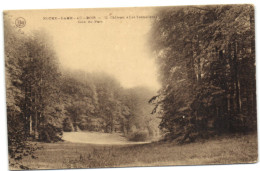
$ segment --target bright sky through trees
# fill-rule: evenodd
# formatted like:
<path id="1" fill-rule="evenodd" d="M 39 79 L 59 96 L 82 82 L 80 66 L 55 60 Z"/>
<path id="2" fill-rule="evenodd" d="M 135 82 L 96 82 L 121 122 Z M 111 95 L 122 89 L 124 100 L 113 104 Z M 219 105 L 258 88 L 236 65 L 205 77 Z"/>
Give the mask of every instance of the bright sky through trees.
<path id="1" fill-rule="evenodd" d="M 145 16 L 155 13 L 151 10 L 134 9 L 127 13 L 119 8 L 117 9 L 100 10 L 94 9 L 82 10 L 80 14 L 83 16 L 95 17 L 97 21 L 102 21 L 102 23 L 77 23 L 77 20 L 70 21 L 56 20 L 44 20 L 42 16 L 49 17 L 80 17 L 79 14 L 69 10 L 65 13 L 60 11 L 37 12 L 37 15 L 33 15 L 24 13 L 22 17 L 28 21 L 22 30 L 25 31 L 37 29 L 42 29 L 48 33 L 52 38 L 55 49 L 62 66 L 74 69 L 90 72 L 104 72 L 113 76 L 118 79 L 122 86 L 128 88 L 139 86 L 143 86 L 148 87 L 154 90 L 158 90 L 160 86 L 157 80 L 157 73 L 156 66 L 153 55 L 149 47 L 149 43 L 147 38 L 150 30 L 153 19 L 144 19 L 139 18 L 131 19 L 125 17 L 130 16 Z M 124 17 L 124 19 L 120 19 L 117 17 Z M 103 18 L 107 16 L 107 21 Z"/>

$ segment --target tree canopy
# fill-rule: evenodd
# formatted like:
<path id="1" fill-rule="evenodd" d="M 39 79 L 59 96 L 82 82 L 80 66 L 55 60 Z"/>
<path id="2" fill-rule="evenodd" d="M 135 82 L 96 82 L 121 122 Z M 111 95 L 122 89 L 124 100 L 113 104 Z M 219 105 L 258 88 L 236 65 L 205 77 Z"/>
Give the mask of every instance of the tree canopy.
<path id="1" fill-rule="evenodd" d="M 60 64 L 50 36 L 43 30 L 35 31 L 31 33 L 25 33 L 18 29 L 10 23 L 11 17 L 5 13 L 5 57 L 6 79 L 7 112 L 8 124 L 8 147 L 11 164 L 16 164 L 23 169 L 29 169 L 18 163 L 23 157 L 29 155 L 35 157 L 33 152 L 35 149 L 30 143 L 34 141 L 39 141 L 51 143 L 62 140 L 63 131 L 93 131 L 111 133 L 117 132 L 127 137 L 139 131 L 146 131 L 147 137 L 152 137 L 159 132 L 158 127 L 158 117 L 149 115 L 153 107 L 147 101 L 155 94 L 147 88 L 135 88 L 129 89 L 123 88 L 115 78 L 105 73 L 88 73 L 84 71 L 77 71 L 66 68 L 62 68 Z"/>
<path id="2" fill-rule="evenodd" d="M 160 78 L 162 87 L 158 95 L 150 100 L 157 105 L 154 111 L 162 114 L 162 120 L 160 125 L 161 129 L 165 131 L 167 139 L 175 139 L 180 142 L 193 141 L 197 138 L 205 138 L 211 135 L 224 133 L 254 131 L 256 130 L 256 98 L 255 63 L 254 10 L 252 5 L 225 5 L 221 6 L 195 6 L 167 8 L 161 8 L 158 13 L 158 18 L 155 22 L 151 34 L 151 47 L 157 55 L 156 57 L 160 71 Z"/>

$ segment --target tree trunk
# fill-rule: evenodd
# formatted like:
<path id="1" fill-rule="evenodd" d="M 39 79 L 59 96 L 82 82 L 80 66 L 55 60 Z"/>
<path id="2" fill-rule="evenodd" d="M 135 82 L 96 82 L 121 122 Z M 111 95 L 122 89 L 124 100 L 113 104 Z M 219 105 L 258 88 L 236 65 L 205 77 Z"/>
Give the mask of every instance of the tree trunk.
<path id="1" fill-rule="evenodd" d="M 32 120 L 32 115 L 30 113 L 30 115 L 29 119 L 30 117 L 29 122 L 29 134 L 32 135 L 33 133 Z"/>
<path id="2" fill-rule="evenodd" d="M 228 94 L 229 104 L 229 116 L 228 118 L 229 122 L 229 126 L 228 126 L 230 131 L 232 131 L 232 121 L 235 109 L 234 96 L 234 66 L 232 58 L 232 47 L 230 42 L 228 45 L 228 53 L 227 55 L 228 59 L 228 63 L 230 67 L 229 72 L 230 81 L 228 85 L 229 95 Z"/>
<path id="3" fill-rule="evenodd" d="M 234 74 L 235 88 L 236 92 L 235 90 L 236 104 L 236 110 L 234 110 L 238 113 L 242 112 L 241 111 L 241 106 L 240 101 L 241 103 L 240 94 L 239 79 L 238 72 L 237 51 L 237 42 L 235 42 L 234 45 L 234 60 L 233 58 L 234 62 Z"/>
<path id="4" fill-rule="evenodd" d="M 36 137 L 34 137 L 37 141 L 38 137 L 38 134 L 39 136 L 38 131 L 38 113 L 36 110 L 35 115 L 35 123 L 34 136 Z"/>

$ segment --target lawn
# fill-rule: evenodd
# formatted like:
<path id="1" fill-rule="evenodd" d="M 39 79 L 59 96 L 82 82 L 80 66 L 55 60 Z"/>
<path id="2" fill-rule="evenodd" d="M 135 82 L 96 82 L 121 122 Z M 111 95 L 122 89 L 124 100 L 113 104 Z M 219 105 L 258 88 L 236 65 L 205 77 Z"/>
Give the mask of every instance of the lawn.
<path id="1" fill-rule="evenodd" d="M 36 153 L 37 159 L 32 159 L 28 157 L 23 159 L 23 164 L 31 169 L 51 169 L 74 168 L 89 168 L 112 167 L 141 166 L 153 166 L 176 165 L 191 165 L 214 164 L 248 163 L 252 163 L 256 162 L 258 157 L 257 148 L 257 136 L 252 134 L 241 136 L 242 135 L 213 138 L 214 139 L 189 144 L 179 145 L 168 142 L 157 142 L 146 144 L 108 145 L 96 145 L 80 143 L 61 142 L 59 143 L 39 143 L 39 146 L 43 146 L 43 149 L 37 151 Z"/>

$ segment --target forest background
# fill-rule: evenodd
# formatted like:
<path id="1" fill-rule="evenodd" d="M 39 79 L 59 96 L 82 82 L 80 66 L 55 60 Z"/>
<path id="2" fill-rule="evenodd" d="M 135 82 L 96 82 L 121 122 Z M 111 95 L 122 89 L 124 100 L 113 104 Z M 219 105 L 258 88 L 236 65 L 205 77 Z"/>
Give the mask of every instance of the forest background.
<path id="1" fill-rule="evenodd" d="M 1 98 L 1 111 L 5 112 L 5 105 L 4 100 L 5 99 Z M 1 97 L 4 97 L 4 87 L 1 83 L 1 93 Z M 5 130 L 6 130 L 6 126 L 6 122 L 1 122 L 1 126 L 3 126 L 3 129 L 0 130 Z M 20 3 L 15 3 L 17 7 L 17 9 L 22 8 L 23 6 L 24 5 L 18 4 Z M 4 69 L 2 68 L 4 65 L 2 64 L 3 60 L 1 60 L 1 68 L 2 72 Z M 231 3 L 237 3 L 240 1 L 230 1 L 232 2 L 228 2 Z M 1 77 L 1 82 L 2 83 L 4 79 L 3 78 L 5 77 Z M 66 7 L 66 3 L 62 4 L 65 5 L 62 7 L 66 8 Z M 4 121 L 4 119 L 5 118 L 1 117 L 1 121 Z M 12 5 L 6 8 L 11 8 L 13 9 Z M 108 5 L 117 6 L 115 5 L 111 5 L 113 4 L 112 2 Z M 36 7 L 32 5 L 30 6 L 33 6 L 29 8 L 34 8 Z M 6 143 L 2 145 L 0 146 L 4 146 L 8 144 Z M 254 2 L 252 1 L 248 1 L 248 3 Z M 25 9 L 26 8 L 28 8 L 28 6 L 24 6 Z M 219 1 L 217 2 L 214 3 L 222 3 Z M 260 28 L 257 25 L 256 26 L 256 28 Z M 8 161 L 5 159 L 3 159 L 3 161 Z M 141 4 L 144 6 L 146 6 L 150 4 L 145 5 Z M 166 4 L 169 5 L 175 5 L 173 4 Z M 39 6 L 37 7 L 36 8 L 42 8 Z M 209 3 L 213 3 L 215 2 L 213 1 Z M 162 5 L 162 2 L 161 4 L 157 4 L 158 5 Z M 68 7 L 71 7 L 71 3 L 70 6 L 67 6 Z M 60 6 L 57 6 L 57 8 L 59 7 L 60 9 Z M 258 23 L 256 20 L 256 25 Z M 228 3 L 226 0 L 225 3 Z M 3 40 L 0 42 L 3 43 Z M 1 7 L 5 7 L 3 6 L 1 5 Z M 56 7 L 52 7 L 50 8 L 54 8 Z M 256 47 L 256 49 L 260 49 L 258 48 Z M 4 131 L 3 131 L 0 133 L 2 134 L 2 132 L 4 132 Z M 9 162 L 5 162 L 6 164 Z M 199 1 L 200 2 L 195 2 L 197 3 L 201 2 Z M 256 18 L 258 18 L 257 15 Z M 0 47 L 3 48 L 3 46 Z M 242 1 L 245 2 L 247 1 Z M 154 3 L 155 4 L 156 6 L 156 3 Z M 191 4 L 193 3 L 188 3 Z M 3 150 L 6 151 L 8 150 Z M 258 14 L 257 12 L 256 14 Z M 1 23 L 3 23 L 2 21 Z M 258 73 L 257 75 L 259 75 Z M 258 47 L 258 44 L 257 45 Z M 6 132 L 8 131 L 5 131 Z M 1 156 L 2 158 L 2 155 Z"/>

